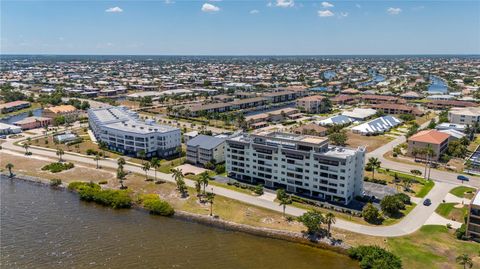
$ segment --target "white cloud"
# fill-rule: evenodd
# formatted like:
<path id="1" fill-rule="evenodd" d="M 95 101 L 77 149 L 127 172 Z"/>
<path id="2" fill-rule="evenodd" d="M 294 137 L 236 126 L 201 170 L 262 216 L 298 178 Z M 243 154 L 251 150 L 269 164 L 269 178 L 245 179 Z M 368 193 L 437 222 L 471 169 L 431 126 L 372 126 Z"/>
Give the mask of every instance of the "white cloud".
<path id="1" fill-rule="evenodd" d="M 258 14 L 259 12 L 259 10 L 255 9 L 252 10 L 248 13 L 253 14 Z"/>
<path id="2" fill-rule="evenodd" d="M 331 17 L 335 15 L 334 13 L 329 10 L 319 10 L 318 12 L 318 16 L 323 17 Z"/>
<path id="3" fill-rule="evenodd" d="M 276 0 L 276 6 L 279 7 L 287 8 L 292 7 L 295 5 L 294 0 Z"/>
<path id="4" fill-rule="evenodd" d="M 323 2 L 321 3 L 322 7 L 326 8 L 330 8 L 334 7 L 334 5 L 328 2 Z"/>
<path id="5" fill-rule="evenodd" d="M 118 7 L 112 7 L 105 10 L 105 12 L 112 13 L 119 13 L 123 12 L 123 8 L 122 10 L 121 8 L 117 6 Z"/>
<path id="6" fill-rule="evenodd" d="M 174 4 L 175 2 L 176 1 L 170 0 L 165 0 L 165 4 Z"/>
<path id="7" fill-rule="evenodd" d="M 391 7 L 387 9 L 387 13 L 391 15 L 397 15 L 401 13 L 402 11 L 402 9 L 401 8 L 397 8 Z"/>
<path id="8" fill-rule="evenodd" d="M 220 8 L 214 5 L 208 3 L 204 3 L 201 9 L 204 12 L 216 12 L 220 11 Z"/>
<path id="9" fill-rule="evenodd" d="M 268 2 L 267 5 L 267 7 L 272 7 L 273 3 L 272 5 L 272 2 Z"/>
<path id="10" fill-rule="evenodd" d="M 346 17 L 350 14 L 348 12 L 340 12 L 339 17 Z"/>

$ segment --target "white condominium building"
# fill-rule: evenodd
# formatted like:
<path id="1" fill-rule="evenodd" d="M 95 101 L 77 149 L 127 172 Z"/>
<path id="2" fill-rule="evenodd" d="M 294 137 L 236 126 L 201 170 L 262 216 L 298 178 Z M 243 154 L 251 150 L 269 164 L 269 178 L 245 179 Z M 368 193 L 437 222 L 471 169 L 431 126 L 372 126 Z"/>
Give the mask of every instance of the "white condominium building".
<path id="1" fill-rule="evenodd" d="M 476 123 L 480 123 L 480 107 L 454 107 L 449 110 L 448 115 L 449 122 L 457 124 L 469 125 L 473 125 Z"/>
<path id="2" fill-rule="evenodd" d="M 256 134 L 243 134 L 227 139 L 225 154 L 227 171 L 229 176 L 236 179 L 253 183 L 263 183 L 267 187 L 282 188 L 289 192 L 324 200 L 347 204 L 356 196 L 363 194 L 363 184 L 365 156 L 365 148 L 352 149 L 340 147 L 329 146 L 327 138 L 295 134 L 271 132 L 265 132 Z"/>
<path id="3" fill-rule="evenodd" d="M 145 152 L 146 157 L 158 156 L 159 157 L 166 157 L 178 154 L 177 150 L 181 145 L 181 133 L 180 129 L 166 125 L 157 125 L 153 120 L 141 121 L 136 113 L 131 111 L 124 107 L 106 107 L 108 108 L 92 109 L 88 109 L 89 123 L 91 129 L 98 140 L 106 143 L 110 149 L 129 155 L 138 156 L 141 151 Z"/>

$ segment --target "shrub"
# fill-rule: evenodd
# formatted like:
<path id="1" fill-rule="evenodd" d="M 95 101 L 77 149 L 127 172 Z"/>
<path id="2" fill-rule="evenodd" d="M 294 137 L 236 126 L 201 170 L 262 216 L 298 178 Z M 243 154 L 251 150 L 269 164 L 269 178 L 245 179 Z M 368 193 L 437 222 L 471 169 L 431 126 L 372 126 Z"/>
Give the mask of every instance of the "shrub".
<path id="1" fill-rule="evenodd" d="M 262 195 L 264 192 L 263 187 L 262 185 L 258 185 L 254 187 L 254 193 L 258 195 Z"/>
<path id="2" fill-rule="evenodd" d="M 150 211 L 151 214 L 159 215 L 164 216 L 172 216 L 174 213 L 174 209 L 168 202 L 161 200 L 158 196 L 154 198 L 149 198 L 143 201 L 143 205 L 146 209 Z"/>
<path id="3" fill-rule="evenodd" d="M 127 208 L 131 207 L 132 202 L 130 197 L 127 191 L 123 190 L 102 190 L 100 185 L 96 184 L 92 182 L 88 183 L 82 182 L 71 182 L 68 187 L 69 190 L 76 190 L 79 195 L 81 200 L 91 202 L 95 202 L 102 205 L 107 206 L 114 208 Z"/>
<path id="4" fill-rule="evenodd" d="M 63 182 L 59 179 L 51 179 L 50 182 L 50 186 L 55 187 L 60 186 L 62 183 Z"/>
<path id="5" fill-rule="evenodd" d="M 383 221 L 382 220 L 379 210 L 374 206 L 370 203 L 366 203 L 368 204 L 364 206 L 362 210 L 362 215 L 365 221 L 366 221 L 373 224 L 379 224 Z"/>
<path id="6" fill-rule="evenodd" d="M 218 174 L 223 174 L 225 171 L 225 165 L 223 164 L 217 164 L 215 168 L 215 172 Z"/>
<path id="7" fill-rule="evenodd" d="M 52 163 L 44 166 L 43 168 L 42 166 L 42 170 L 47 170 L 53 173 L 57 173 L 62 171 L 71 169 L 75 166 L 74 165 L 73 163 L 63 163 L 55 162 L 57 163 Z"/>
<path id="8" fill-rule="evenodd" d="M 402 269 L 402 263 L 399 257 L 388 251 L 380 247 L 376 246 L 360 246 L 349 249 L 348 253 L 351 258 L 359 261 L 360 268 L 365 269 Z"/>
<path id="9" fill-rule="evenodd" d="M 422 173 L 420 170 L 414 169 L 410 171 L 412 174 L 417 175 L 421 175 Z"/>
<path id="10" fill-rule="evenodd" d="M 108 183 L 106 180 L 105 181 L 101 181 L 97 184 L 101 185 L 104 185 Z"/>
<path id="11" fill-rule="evenodd" d="M 410 195 L 409 197 L 407 194 L 403 193 L 397 193 L 399 194 L 395 194 L 394 197 L 395 197 L 401 201 L 406 205 L 410 205 L 411 203 Z"/>
<path id="12" fill-rule="evenodd" d="M 455 233 L 456 238 L 460 240 L 466 240 L 466 225 L 464 224 L 462 224 L 461 227 L 456 230 Z"/>

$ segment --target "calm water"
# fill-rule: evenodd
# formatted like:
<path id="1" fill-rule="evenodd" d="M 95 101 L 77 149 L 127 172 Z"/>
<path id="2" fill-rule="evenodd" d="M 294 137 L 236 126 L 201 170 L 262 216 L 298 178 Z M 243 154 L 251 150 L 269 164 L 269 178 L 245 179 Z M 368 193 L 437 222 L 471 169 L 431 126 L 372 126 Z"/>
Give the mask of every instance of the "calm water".
<path id="1" fill-rule="evenodd" d="M 27 117 L 28 117 L 29 113 L 30 112 L 24 112 L 26 113 L 22 113 L 9 117 L 0 119 L 0 122 L 8 124 L 12 124 L 17 121 L 22 120 Z M 38 117 L 42 116 L 42 110 L 41 108 L 37 108 L 39 109 L 32 110 L 33 115 Z"/>
<path id="2" fill-rule="evenodd" d="M 31 183 L 1 178 L 0 183 L 1 198 L 0 261 L 0 268 L 165 268 L 330 268 L 358 268 L 355 262 L 339 254 L 279 240 L 268 239 L 235 232 L 231 232 L 167 218 L 152 216 L 136 210 L 114 210 L 82 202 L 72 193 L 52 189 Z"/>
<path id="3" fill-rule="evenodd" d="M 428 92 L 431 93 L 447 93 L 448 91 L 448 86 L 445 82 L 445 81 L 435 76 L 430 76 L 431 83 L 430 84 L 428 87 Z"/>

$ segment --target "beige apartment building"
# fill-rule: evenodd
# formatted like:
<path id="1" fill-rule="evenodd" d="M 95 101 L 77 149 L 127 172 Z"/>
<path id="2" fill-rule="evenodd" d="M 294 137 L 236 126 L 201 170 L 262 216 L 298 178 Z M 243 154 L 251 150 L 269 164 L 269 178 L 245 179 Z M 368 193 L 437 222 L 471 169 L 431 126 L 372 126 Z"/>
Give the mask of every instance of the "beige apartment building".
<path id="1" fill-rule="evenodd" d="M 322 111 L 323 109 L 323 104 L 322 100 L 326 98 L 326 97 L 318 95 L 312 95 L 314 96 L 309 96 L 302 98 L 298 99 L 296 103 L 297 108 L 299 108 L 303 111 L 309 113 L 318 113 Z"/>

